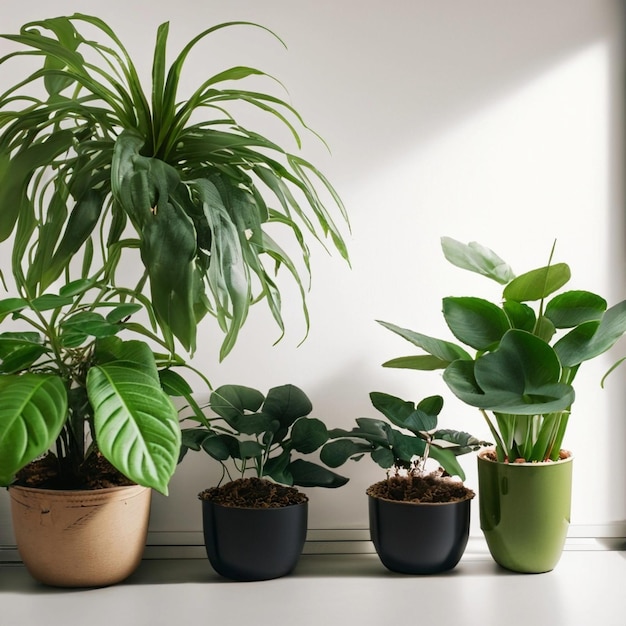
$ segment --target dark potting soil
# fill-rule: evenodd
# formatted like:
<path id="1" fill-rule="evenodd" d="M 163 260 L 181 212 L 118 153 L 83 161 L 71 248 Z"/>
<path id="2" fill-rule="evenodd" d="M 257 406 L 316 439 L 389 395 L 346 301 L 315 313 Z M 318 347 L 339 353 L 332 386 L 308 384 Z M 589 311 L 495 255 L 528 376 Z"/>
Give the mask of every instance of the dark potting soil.
<path id="1" fill-rule="evenodd" d="M 90 455 L 81 466 L 78 474 L 63 470 L 62 465 L 54 454 L 50 453 L 32 462 L 19 471 L 16 477 L 16 484 L 22 486 L 46 489 L 73 490 L 86 489 L 101 489 L 122 486 L 134 485 L 134 483 L 124 476 L 107 461 L 101 453 L 97 452 Z"/>
<path id="2" fill-rule="evenodd" d="M 226 506 L 245 508 L 279 508 L 302 503 L 308 501 L 308 497 L 296 488 L 277 484 L 267 480 L 252 477 L 248 478 L 237 479 L 222 486 L 207 489 L 197 495 L 201 499 L 210 500 L 218 504 Z"/>
<path id="3" fill-rule="evenodd" d="M 423 503 L 434 503 L 455 502 L 473 498 L 475 494 L 472 490 L 464 486 L 460 481 L 447 477 L 443 477 L 437 474 L 393 476 L 372 485 L 366 491 L 367 495 L 378 498 L 395 501 Z"/>

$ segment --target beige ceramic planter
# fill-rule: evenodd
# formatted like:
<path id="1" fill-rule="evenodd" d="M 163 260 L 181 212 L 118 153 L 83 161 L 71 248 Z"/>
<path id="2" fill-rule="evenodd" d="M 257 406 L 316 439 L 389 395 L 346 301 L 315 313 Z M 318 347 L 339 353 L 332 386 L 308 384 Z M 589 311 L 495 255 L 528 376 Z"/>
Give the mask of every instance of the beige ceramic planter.
<path id="1" fill-rule="evenodd" d="M 28 571 L 36 580 L 49 585 L 67 587 L 91 587 L 115 584 L 129 576 L 139 564 L 145 544 L 150 511 L 151 489 L 139 486 L 133 486 L 81 491 L 58 491 L 12 486 L 10 491 L 13 526 L 19 553 Z"/>

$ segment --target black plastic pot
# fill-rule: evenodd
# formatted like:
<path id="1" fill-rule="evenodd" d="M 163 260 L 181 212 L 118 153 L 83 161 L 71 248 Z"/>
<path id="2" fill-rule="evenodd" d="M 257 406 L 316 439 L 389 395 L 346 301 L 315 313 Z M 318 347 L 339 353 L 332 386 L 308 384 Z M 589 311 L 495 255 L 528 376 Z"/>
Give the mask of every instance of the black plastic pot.
<path id="1" fill-rule="evenodd" d="M 370 531 L 371 539 L 382 563 L 389 570 L 404 574 L 434 574 L 452 569 L 457 565 L 463 554 L 467 545 L 469 535 L 471 499 L 458 502 L 427 504 L 385 500 L 368 495 Z"/>
<path id="2" fill-rule="evenodd" d="M 289 574 L 295 567 L 302 552 L 306 537 L 308 513 L 308 502 L 280 508 L 259 509 L 230 507 L 217 504 L 209 500 L 202 500 L 204 540 L 208 558 L 215 571 L 225 577 L 239 581 L 255 581 L 276 578 Z"/>

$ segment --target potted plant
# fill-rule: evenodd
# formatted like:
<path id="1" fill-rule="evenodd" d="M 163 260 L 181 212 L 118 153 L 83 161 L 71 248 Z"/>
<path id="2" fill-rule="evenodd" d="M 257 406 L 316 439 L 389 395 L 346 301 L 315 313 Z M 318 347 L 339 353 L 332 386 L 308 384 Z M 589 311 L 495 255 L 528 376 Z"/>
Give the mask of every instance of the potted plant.
<path id="1" fill-rule="evenodd" d="M 385 366 L 429 370 L 443 369 L 443 380 L 459 399 L 481 412 L 496 442 L 495 449 L 478 454 L 480 524 L 494 559 L 508 569 L 523 572 L 542 572 L 552 570 L 560 558 L 570 518 L 572 455 L 562 447 L 575 394 L 573 384 L 581 364 L 608 351 L 626 331 L 626 300 L 609 308 L 605 299 L 592 292 L 580 290 L 559 291 L 570 281 L 571 273 L 567 263 L 553 263 L 554 247 L 546 265 L 515 276 L 510 266 L 491 250 L 475 242 L 466 245 L 450 238 L 442 238 L 442 246 L 445 258 L 455 266 L 481 274 L 503 285 L 502 300 L 496 303 L 478 297 L 447 297 L 443 299 L 443 314 L 446 324 L 458 342 L 439 339 L 383 322 L 384 326 L 420 348 L 424 353 L 388 361 Z"/>
<path id="2" fill-rule="evenodd" d="M 308 497 L 296 487 L 317 487 L 336 488 L 345 484 L 348 480 L 317 463 L 303 458 L 319 449 L 329 439 L 328 429 L 321 420 L 309 416 L 312 410 L 311 402 L 302 390 L 292 384 L 271 388 L 265 396 L 256 389 L 238 385 L 223 385 L 210 395 L 209 406 L 215 415 L 208 421 L 194 413 L 193 419 L 204 421 L 199 426 L 182 430 L 182 456 L 189 450 L 203 450 L 222 465 L 223 476 L 229 479 L 225 484 L 207 489 L 199 494 L 202 505 L 204 535 L 207 555 L 212 566 L 220 575 L 239 581 L 262 580 L 280 577 L 290 573 L 296 565 L 303 548 L 307 531 Z M 239 476 L 233 479 L 229 464 Z"/>
<path id="3" fill-rule="evenodd" d="M 19 65 L 19 81 L 0 93 L 0 240 L 11 254 L 13 285 L 0 310 L 6 332 L 0 333 L 0 484 L 11 484 L 16 473 L 53 446 L 57 455 L 37 464 L 40 470 L 47 462 L 72 480 L 72 498 L 85 483 L 81 475 L 88 464 L 119 474 L 137 484 L 165 491 L 178 456 L 180 429 L 169 395 L 191 395 L 187 383 L 171 368 L 186 364 L 176 349 L 194 354 L 198 323 L 208 312 L 215 316 L 224 335 L 219 358 L 230 353 L 252 303 L 264 300 L 282 331 L 280 286 L 264 265 L 284 267 L 300 288 L 305 318 L 308 322 L 302 271 L 269 234 L 266 224 L 296 241 L 308 269 L 307 233 L 318 239 L 328 236 L 341 255 L 347 258 L 344 242 L 326 205 L 332 203 L 342 218 L 346 214 L 334 189 L 313 165 L 239 123 L 227 112 L 229 104 L 244 104 L 286 125 L 299 148 L 302 119 L 290 105 L 273 95 L 235 88 L 232 82 L 266 74 L 251 67 L 233 67 L 202 77 L 196 90 L 185 98 L 178 90 L 186 59 L 196 45 L 217 31 L 243 23 L 220 24 L 202 31 L 166 66 L 167 22 L 158 27 L 154 49 L 151 91 L 146 96 L 131 58 L 111 27 L 97 17 L 77 14 L 24 24 L 20 32 L 1 36 L 19 47 L 0 59 L 4 71 L 16 60 L 36 64 L 30 75 Z M 107 584 L 117 577 L 102 579 L 59 581 L 52 584 Z M 52 491 L 48 491 L 39 516 L 46 516 Z M 22 522 L 14 522 L 20 550 Z M 117 338 L 123 331 L 140 339 Z M 63 567 L 72 575 L 78 567 Z"/>
<path id="4" fill-rule="evenodd" d="M 373 406 L 385 416 L 390 423 L 380 419 L 358 418 L 356 427 L 351 430 L 334 429 L 330 432 L 331 440 L 322 447 L 321 459 L 333 468 L 350 459 L 359 460 L 367 453 L 378 465 L 388 470 L 386 479 L 371 485 L 367 490 L 371 539 L 382 563 L 390 570 L 405 574 L 434 574 L 454 568 L 462 557 L 469 537 L 470 507 L 474 492 L 463 484 L 465 474 L 456 457 L 488 445 L 465 432 L 437 428 L 438 418 L 443 406 L 443 397 L 431 395 L 416 404 L 385 393 L 371 392 L 370 397 Z M 429 458 L 439 463 L 436 469 L 429 468 Z"/>

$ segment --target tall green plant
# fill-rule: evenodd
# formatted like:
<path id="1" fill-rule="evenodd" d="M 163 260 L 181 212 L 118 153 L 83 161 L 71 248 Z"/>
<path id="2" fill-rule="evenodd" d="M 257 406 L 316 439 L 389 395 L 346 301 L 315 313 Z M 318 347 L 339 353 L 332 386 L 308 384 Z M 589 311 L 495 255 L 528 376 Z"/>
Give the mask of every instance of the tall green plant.
<path id="1" fill-rule="evenodd" d="M 464 244 L 449 238 L 441 238 L 445 258 L 455 266 L 486 276 L 504 286 L 501 301 L 493 302 L 478 297 L 447 297 L 443 299 L 443 315 L 448 328 L 459 343 L 436 338 L 385 322 L 381 324 L 421 349 L 424 353 L 390 360 L 384 366 L 422 370 L 443 370 L 443 379 L 454 394 L 465 403 L 480 410 L 496 441 L 498 460 L 523 458 L 527 461 L 556 460 L 559 456 L 575 395 L 573 383 L 581 364 L 608 351 L 626 331 L 626 300 L 609 308 L 605 299 L 590 291 L 576 290 L 557 292 L 569 282 L 571 274 L 568 264 L 552 262 L 553 250 L 547 265 L 516 276 L 508 265 L 491 250 L 477 243 Z"/>
<path id="2" fill-rule="evenodd" d="M 197 324 L 207 313 L 214 315 L 225 335 L 219 354 L 222 359 L 231 351 L 252 304 L 264 299 L 282 331 L 281 294 L 273 273 L 283 266 L 298 285 L 308 328 L 305 278 L 309 270 L 308 239 L 329 240 L 346 260 L 346 246 L 327 206 L 334 207 L 340 220 L 346 217 L 343 205 L 330 183 L 312 164 L 236 121 L 227 108 L 242 104 L 286 127 L 299 150 L 305 125 L 294 107 L 274 95 L 234 87 L 250 77 L 272 80 L 266 73 L 251 67 L 233 66 L 202 77 L 190 95 L 179 90 L 188 55 L 212 34 L 233 27 L 264 28 L 244 21 L 210 26 L 188 42 L 168 66 L 166 51 L 169 23 L 157 28 L 149 90 L 145 92 L 135 65 L 113 29 L 97 17 L 79 14 L 27 23 L 19 33 L 0 35 L 17 48 L 0 59 L 3 78 L 16 61 L 19 80 L 0 94 L 0 244 L 9 252 L 13 283 L 6 298 L 0 301 L 0 319 L 8 330 L 0 334 L 0 484 L 9 484 L 17 471 L 54 446 L 63 485 L 80 486 L 84 464 L 99 453 L 130 480 L 165 492 L 178 458 L 181 437 L 177 414 L 168 396 L 180 395 L 193 402 L 191 387 L 173 368 L 186 363 L 177 353 L 176 339 L 189 354 L 196 348 Z M 298 265 L 269 233 L 270 229 L 294 241 L 302 257 Z M 29 74 L 22 69 L 26 63 L 35 63 Z"/>
<path id="3" fill-rule="evenodd" d="M 326 178 L 309 162 L 235 120 L 227 107 L 242 103 L 284 125 L 300 149 L 300 131 L 307 128 L 295 108 L 275 95 L 234 87 L 235 83 L 251 77 L 272 78 L 254 67 L 234 66 L 202 77 L 192 94 L 180 94 L 181 77 L 190 52 L 212 34 L 236 26 L 264 28 L 247 22 L 222 23 L 204 30 L 186 44 L 168 67 L 166 51 L 169 23 L 159 26 L 154 47 L 150 90 L 145 92 L 132 59 L 114 31 L 98 17 L 78 14 L 28 23 L 18 33 L 1 36 L 21 47 L 0 59 L 4 72 L 16 58 L 39 62 L 34 71 L 0 94 L 0 241 L 14 240 L 12 267 L 20 297 L 35 299 L 65 275 L 129 286 L 119 266 L 123 255 L 138 250 L 143 267 L 131 289 L 138 294 L 149 288 L 157 321 L 172 352 L 176 337 L 187 351 L 195 351 L 197 324 L 207 313 L 214 315 L 225 335 L 219 355 L 223 359 L 232 349 L 252 303 L 264 299 L 282 332 L 281 293 L 271 270 L 284 267 L 298 285 L 308 328 L 303 273 L 265 227 L 272 224 L 298 244 L 305 269 L 310 269 L 306 232 L 321 241 L 327 237 L 346 260 L 346 246 L 326 204 L 332 203 L 343 221 L 346 216 L 341 200 Z"/>

